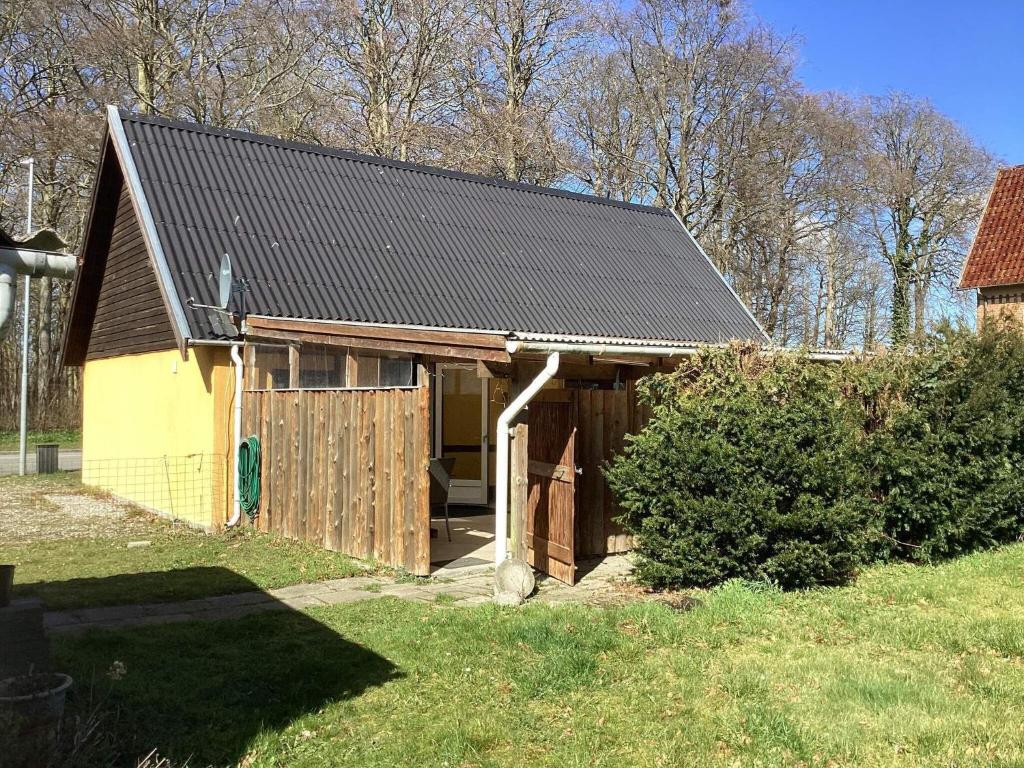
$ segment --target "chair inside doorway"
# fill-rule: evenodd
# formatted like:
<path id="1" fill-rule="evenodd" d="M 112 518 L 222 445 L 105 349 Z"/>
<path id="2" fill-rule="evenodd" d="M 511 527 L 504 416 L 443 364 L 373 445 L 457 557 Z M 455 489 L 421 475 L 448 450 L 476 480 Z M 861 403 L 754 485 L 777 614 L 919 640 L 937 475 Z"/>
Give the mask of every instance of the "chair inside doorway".
<path id="1" fill-rule="evenodd" d="M 468 568 L 489 566 L 494 562 L 493 452 L 489 435 L 493 433 L 497 416 L 504 403 L 504 381 L 482 377 L 476 364 L 438 364 L 436 371 L 433 402 L 434 458 L 450 467 L 451 483 L 448 506 L 451 541 L 447 537 L 443 508 L 432 508 L 431 573 L 443 573 Z"/>

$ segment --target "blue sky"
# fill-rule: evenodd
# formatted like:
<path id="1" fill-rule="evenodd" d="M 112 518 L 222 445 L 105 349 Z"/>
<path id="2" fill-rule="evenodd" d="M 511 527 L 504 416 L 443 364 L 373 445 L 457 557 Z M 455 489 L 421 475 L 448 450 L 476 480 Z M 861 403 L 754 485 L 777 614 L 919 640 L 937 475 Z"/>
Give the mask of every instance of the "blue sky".
<path id="1" fill-rule="evenodd" d="M 837 90 L 856 95 L 874 95 L 896 90 L 928 98 L 942 111 L 956 120 L 1005 165 L 1024 164 L 1024 0 L 803 0 L 747 0 L 751 11 L 780 32 L 797 34 L 801 39 L 799 77 L 812 90 Z"/>

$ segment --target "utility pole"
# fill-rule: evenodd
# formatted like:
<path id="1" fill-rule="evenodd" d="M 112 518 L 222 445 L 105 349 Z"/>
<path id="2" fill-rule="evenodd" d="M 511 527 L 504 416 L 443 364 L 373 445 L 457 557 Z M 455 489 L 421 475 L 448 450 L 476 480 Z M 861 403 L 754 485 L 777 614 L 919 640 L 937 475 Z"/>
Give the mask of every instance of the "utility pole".
<path id="1" fill-rule="evenodd" d="M 24 280 L 22 355 L 20 405 L 19 475 L 24 476 L 27 470 L 27 431 L 29 331 L 30 276 L 26 274 Z M 34 158 L 27 158 L 20 163 L 28 166 L 28 189 L 26 231 L 26 235 L 30 237 L 32 233 L 32 214 L 34 175 Z"/>

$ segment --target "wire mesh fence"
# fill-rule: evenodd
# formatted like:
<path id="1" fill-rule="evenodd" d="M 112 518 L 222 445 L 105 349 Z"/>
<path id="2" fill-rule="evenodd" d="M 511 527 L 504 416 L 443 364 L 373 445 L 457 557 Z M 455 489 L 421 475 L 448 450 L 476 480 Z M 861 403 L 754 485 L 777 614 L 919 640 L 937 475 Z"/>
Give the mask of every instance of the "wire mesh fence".
<path id="1" fill-rule="evenodd" d="M 224 522 L 227 507 L 229 478 L 226 456 L 221 455 L 196 453 L 187 455 L 144 458 L 130 457 L 102 458 L 88 458 L 82 461 L 82 483 L 103 490 L 148 510 L 201 527 L 212 527 Z"/>

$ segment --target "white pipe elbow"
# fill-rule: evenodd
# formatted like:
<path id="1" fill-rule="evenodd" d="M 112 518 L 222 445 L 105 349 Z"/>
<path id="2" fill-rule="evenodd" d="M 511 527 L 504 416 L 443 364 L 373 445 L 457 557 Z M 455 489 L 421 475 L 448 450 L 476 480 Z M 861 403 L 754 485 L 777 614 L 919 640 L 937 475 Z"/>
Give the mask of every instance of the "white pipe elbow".
<path id="1" fill-rule="evenodd" d="M 508 530 L 509 470 L 509 434 L 511 421 L 533 398 L 542 387 L 554 376 L 558 369 L 560 358 L 559 352 L 553 351 L 548 355 L 544 368 L 516 398 L 504 410 L 497 420 L 497 437 L 495 491 L 496 495 L 495 508 L 495 561 L 496 565 L 504 561 L 508 555 L 507 537 Z"/>
<path id="2" fill-rule="evenodd" d="M 4 336 L 8 327 L 9 321 L 12 315 L 15 302 L 16 288 L 16 278 L 14 270 L 6 265 L 0 263 L 0 339 Z"/>

